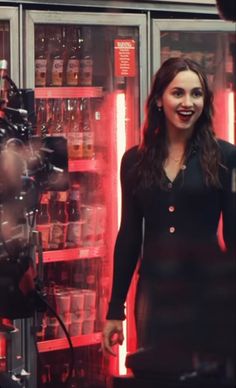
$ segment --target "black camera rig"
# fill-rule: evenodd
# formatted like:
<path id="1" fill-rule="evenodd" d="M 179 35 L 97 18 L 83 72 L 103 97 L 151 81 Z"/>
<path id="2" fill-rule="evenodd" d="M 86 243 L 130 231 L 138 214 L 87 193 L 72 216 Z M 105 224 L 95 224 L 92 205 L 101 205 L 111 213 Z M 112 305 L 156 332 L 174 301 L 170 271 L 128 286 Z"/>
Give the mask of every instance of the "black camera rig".
<path id="1" fill-rule="evenodd" d="M 46 190 L 58 190 L 62 191 L 68 189 L 68 163 L 66 138 L 62 137 L 42 137 L 35 134 L 36 121 L 34 108 L 35 104 L 33 89 L 18 89 L 15 84 L 6 73 L 1 72 L 0 77 L 1 84 L 5 83 L 0 96 L 0 316 L 12 319 L 29 317 L 37 310 L 42 308 L 38 295 L 41 290 L 41 286 L 37 280 L 35 265 L 35 243 L 34 232 L 36 213 L 39 206 L 41 193 Z"/>

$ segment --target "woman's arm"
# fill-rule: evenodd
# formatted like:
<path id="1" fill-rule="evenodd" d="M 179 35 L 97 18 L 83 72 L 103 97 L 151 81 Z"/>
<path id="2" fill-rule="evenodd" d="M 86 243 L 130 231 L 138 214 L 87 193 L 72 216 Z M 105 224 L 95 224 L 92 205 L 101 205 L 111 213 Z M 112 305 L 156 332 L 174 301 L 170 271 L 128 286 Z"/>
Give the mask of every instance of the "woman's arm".
<path id="1" fill-rule="evenodd" d="M 135 270 L 140 253 L 142 241 L 142 215 L 136 199 L 134 193 L 135 177 L 132 169 L 137 157 L 137 148 L 133 148 L 124 154 L 121 164 L 121 178 L 122 200 L 122 204 L 121 225 L 117 237 L 114 252 L 113 280 L 112 289 L 108 312 L 107 319 L 117 320 L 121 320 L 125 319 L 124 308 L 124 304 L 132 277 Z"/>

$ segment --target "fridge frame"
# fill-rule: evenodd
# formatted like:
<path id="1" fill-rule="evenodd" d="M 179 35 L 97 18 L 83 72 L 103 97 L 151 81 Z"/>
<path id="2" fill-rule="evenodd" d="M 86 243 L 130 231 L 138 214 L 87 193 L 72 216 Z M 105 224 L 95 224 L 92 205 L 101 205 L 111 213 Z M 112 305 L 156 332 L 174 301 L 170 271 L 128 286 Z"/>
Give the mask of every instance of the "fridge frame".
<path id="1" fill-rule="evenodd" d="M 34 52 L 35 45 L 34 44 L 34 24 L 38 23 L 49 24 L 55 24 L 59 23 L 64 24 L 74 24 L 102 26 L 110 25 L 114 26 L 117 25 L 131 27 L 138 27 L 140 39 L 139 44 L 139 59 L 140 71 L 139 75 L 140 95 L 140 104 L 139 108 L 140 114 L 140 123 L 142 120 L 142 114 L 143 106 L 147 93 L 148 72 L 147 65 L 147 60 L 145 54 L 147 50 L 146 23 L 147 25 L 146 15 L 140 14 L 129 14 L 107 13 L 81 12 L 77 9 L 75 12 L 67 11 L 63 12 L 59 11 L 54 12 L 50 11 L 26 10 L 25 17 L 25 49 L 29 50 L 29 52 Z M 34 88 L 34 56 L 28 56 L 24 67 L 25 71 L 24 73 L 25 85 L 28 88 Z"/>

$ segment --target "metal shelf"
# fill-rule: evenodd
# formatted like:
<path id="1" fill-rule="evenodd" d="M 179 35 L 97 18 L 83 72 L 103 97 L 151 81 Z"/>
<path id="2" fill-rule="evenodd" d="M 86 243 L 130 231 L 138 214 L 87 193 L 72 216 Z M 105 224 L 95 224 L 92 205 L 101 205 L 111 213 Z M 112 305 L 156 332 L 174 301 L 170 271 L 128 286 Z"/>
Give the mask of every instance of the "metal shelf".
<path id="1" fill-rule="evenodd" d="M 65 338 L 60 338 L 58 339 L 49 340 L 45 341 L 41 341 L 37 343 L 39 353 L 44 352 L 55 351 L 69 348 L 69 344 L 67 339 Z M 95 345 L 101 342 L 101 334 L 100 332 L 98 333 L 94 333 L 90 334 L 71 337 L 71 342 L 72 340 L 73 347 L 77 347 Z"/>
<path id="2" fill-rule="evenodd" d="M 82 98 L 95 98 L 102 97 L 103 95 L 103 88 L 101 87 L 81 87 L 77 86 L 79 87 L 41 87 L 35 88 L 35 98 L 38 99 L 58 98 L 59 99 Z"/>
<path id="3" fill-rule="evenodd" d="M 44 251 L 43 254 L 43 262 L 46 263 L 64 261 L 69 261 L 88 258 L 92 258 L 105 256 L 105 246 L 93 246 L 89 247 L 83 247 L 68 249 L 60 250 Z"/>
<path id="4" fill-rule="evenodd" d="M 94 159 L 88 160 L 83 159 L 79 160 L 69 160 L 68 164 L 68 168 L 69 172 L 89 171 L 96 172 L 101 172 L 105 171 L 105 165 L 103 161 L 101 160 Z"/>

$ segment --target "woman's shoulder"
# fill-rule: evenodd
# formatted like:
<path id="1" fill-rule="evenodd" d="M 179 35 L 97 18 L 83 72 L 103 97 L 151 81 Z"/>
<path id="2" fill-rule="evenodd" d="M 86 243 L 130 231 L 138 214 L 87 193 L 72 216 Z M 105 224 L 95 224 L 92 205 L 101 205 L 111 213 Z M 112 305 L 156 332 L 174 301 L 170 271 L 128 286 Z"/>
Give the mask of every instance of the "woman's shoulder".
<path id="1" fill-rule="evenodd" d="M 223 160 L 227 162 L 231 165 L 236 166 L 236 145 L 235 145 L 228 141 L 221 139 L 217 139 L 218 144 L 220 148 L 223 158 Z"/>
<path id="2" fill-rule="evenodd" d="M 217 142 L 219 146 L 223 153 L 230 154 L 232 152 L 233 154 L 236 150 L 236 145 L 235 145 L 228 141 L 221 139 L 217 139 Z"/>
<path id="3" fill-rule="evenodd" d="M 126 165 L 127 166 L 132 166 L 137 162 L 139 153 L 139 147 L 140 146 L 136 145 L 126 150 L 122 158 L 122 163 Z"/>

